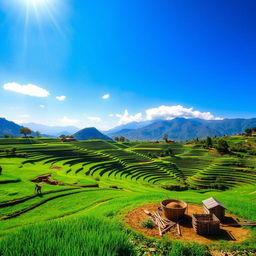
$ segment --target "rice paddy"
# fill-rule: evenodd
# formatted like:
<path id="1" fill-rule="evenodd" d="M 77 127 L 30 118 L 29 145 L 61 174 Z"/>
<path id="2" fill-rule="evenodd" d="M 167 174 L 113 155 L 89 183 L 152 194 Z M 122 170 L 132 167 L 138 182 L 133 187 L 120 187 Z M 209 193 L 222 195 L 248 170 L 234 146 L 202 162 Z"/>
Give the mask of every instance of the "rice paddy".
<path id="1" fill-rule="evenodd" d="M 245 152 L 242 157 L 237 154 L 221 155 L 216 152 L 194 144 L 171 143 L 135 142 L 118 143 L 96 140 L 64 143 L 56 139 L 40 138 L 36 139 L 0 139 L 0 165 L 3 169 L 0 182 L 0 255 L 143 255 L 152 245 L 156 250 L 148 255 L 175 255 L 175 250 L 194 250 L 196 255 L 210 255 L 212 247 L 201 247 L 197 244 L 193 245 L 176 243 L 172 241 L 158 240 L 153 241 L 129 229 L 124 222 L 124 218 L 127 212 L 139 206 L 150 203 L 158 203 L 165 198 L 173 198 L 197 204 L 207 197 L 214 196 L 226 206 L 229 212 L 251 221 L 256 221 L 255 211 L 256 207 L 256 156 Z M 253 229 L 251 238 L 240 244 L 221 242 L 213 248 L 218 250 L 221 246 L 229 250 L 256 250 L 256 233 Z M 51 174 L 51 178 L 58 185 L 53 185 L 48 182 L 40 183 L 42 187 L 42 195 L 37 195 L 34 190 L 36 184 L 31 180 L 46 174 Z M 168 186 L 186 186 L 186 190 L 181 192 L 163 189 Z M 237 143 L 240 138 L 231 137 L 229 143 Z M 170 148 L 174 155 L 168 156 L 163 153 Z M 251 139 L 251 144 L 255 144 L 255 139 Z M 218 186 L 226 189 L 218 191 Z M 239 194 L 239 200 L 233 199 Z"/>

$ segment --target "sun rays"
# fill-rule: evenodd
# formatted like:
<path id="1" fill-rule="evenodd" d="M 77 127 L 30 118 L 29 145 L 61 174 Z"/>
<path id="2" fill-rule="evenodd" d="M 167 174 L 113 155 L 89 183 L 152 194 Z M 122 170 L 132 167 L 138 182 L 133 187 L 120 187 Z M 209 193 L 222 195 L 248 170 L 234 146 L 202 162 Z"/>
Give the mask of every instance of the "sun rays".
<path id="1" fill-rule="evenodd" d="M 47 40 L 45 33 L 47 31 L 54 31 L 62 37 L 64 36 L 64 32 L 61 25 L 65 17 L 66 12 L 66 8 L 67 9 L 62 0 L 4 0 L 4 6 L 9 13 L 14 15 L 20 25 L 20 33 L 23 33 L 23 47 L 25 51 L 28 46 L 31 36 L 35 36 L 37 33 L 43 45 Z"/>

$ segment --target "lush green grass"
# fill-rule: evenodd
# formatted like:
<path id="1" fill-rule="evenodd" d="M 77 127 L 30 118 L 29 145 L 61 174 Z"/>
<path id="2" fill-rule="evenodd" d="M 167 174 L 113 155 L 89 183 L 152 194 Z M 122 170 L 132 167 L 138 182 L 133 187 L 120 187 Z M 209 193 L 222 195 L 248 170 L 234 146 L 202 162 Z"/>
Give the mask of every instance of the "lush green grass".
<path id="1" fill-rule="evenodd" d="M 47 256 L 51 255 L 66 256 L 78 256 L 82 255 L 89 256 L 95 255 L 100 256 L 111 256 L 115 255 L 119 256 L 128 255 L 133 255 L 133 250 L 132 245 L 129 241 L 129 237 L 123 232 L 121 232 L 120 226 L 113 222 L 106 221 L 91 217 L 83 217 L 59 221 L 49 222 L 47 224 L 31 226 L 23 229 L 15 233 L 0 241 L 0 252 L 2 256 L 22 255 L 31 256 L 38 255 Z"/>
<path id="2" fill-rule="evenodd" d="M 186 244 L 169 241 L 161 241 L 152 240 L 148 242 L 146 238 L 137 239 L 137 234 L 132 231 L 127 233 L 124 221 L 124 217 L 127 212 L 139 206 L 150 203 L 159 203 L 162 199 L 170 198 L 181 199 L 187 202 L 201 204 L 202 200 L 212 196 L 217 198 L 227 207 L 227 211 L 247 220 L 256 221 L 256 169 L 256 156 L 247 152 L 242 156 L 235 153 L 228 155 L 221 155 L 215 151 L 206 149 L 200 145 L 175 143 L 130 142 L 122 143 L 95 141 L 85 141 L 69 143 L 64 143 L 54 139 L 39 139 L 32 140 L 24 139 L 0 139 L 0 164 L 3 168 L 3 173 L 0 177 L 0 255 L 80 255 L 83 249 L 85 255 L 126 255 L 132 254 L 141 255 L 146 252 L 148 247 L 156 247 L 156 255 L 208 255 L 209 251 L 203 246 L 192 244 Z M 68 185 L 56 186 L 42 183 L 43 191 L 43 196 L 36 196 L 34 192 L 34 183 L 30 181 L 36 177 L 48 173 L 52 173 L 52 178 Z M 227 242 L 214 246 L 217 248 L 256 249 L 256 233 L 253 228 L 251 238 L 241 244 L 231 245 Z M 179 192 L 162 189 L 161 185 L 173 185 L 188 186 L 188 190 Z M 152 152 L 163 152 L 171 147 L 175 155 L 167 157 L 152 156 Z M 244 138 L 238 137 L 229 137 L 229 144 L 246 143 Z M 16 147 L 16 155 L 7 156 L 5 149 L 10 149 Z M 227 191 L 213 190 L 217 183 L 226 187 Z M 37 244 L 41 253 L 32 252 L 31 248 Z M 249 139 L 250 147 L 256 147 L 256 139 Z M 99 184 L 99 188 L 83 188 L 85 185 Z M 17 217 L 1 220 L 5 215 L 10 217 L 18 213 Z M 126 250 L 125 254 L 120 254 L 120 248 Z M 103 251 L 104 246 L 109 249 L 107 254 Z M 121 228 L 112 222 L 123 224 Z M 110 186 L 119 187 L 111 190 Z M 91 250 L 94 254 L 86 254 Z M 121 247 L 115 241 L 119 241 Z"/>

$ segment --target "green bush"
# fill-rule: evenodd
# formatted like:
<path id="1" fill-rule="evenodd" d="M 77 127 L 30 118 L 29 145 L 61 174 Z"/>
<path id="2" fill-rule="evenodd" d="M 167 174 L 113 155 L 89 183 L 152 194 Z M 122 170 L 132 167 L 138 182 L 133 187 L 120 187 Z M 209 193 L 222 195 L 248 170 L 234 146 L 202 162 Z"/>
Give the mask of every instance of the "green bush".
<path id="1" fill-rule="evenodd" d="M 162 185 L 164 186 L 160 186 L 164 189 L 174 191 L 183 191 L 188 190 L 188 186 L 186 185 Z"/>
<path id="2" fill-rule="evenodd" d="M 183 243 L 172 243 L 171 251 L 170 252 L 168 256 L 210 256 L 211 254 L 210 255 L 209 251 L 206 246 L 194 243 L 187 243 L 189 244 Z"/>
<path id="3" fill-rule="evenodd" d="M 141 227 L 145 228 L 152 229 L 156 226 L 155 225 L 153 221 L 149 219 L 144 219 L 141 223 Z"/>

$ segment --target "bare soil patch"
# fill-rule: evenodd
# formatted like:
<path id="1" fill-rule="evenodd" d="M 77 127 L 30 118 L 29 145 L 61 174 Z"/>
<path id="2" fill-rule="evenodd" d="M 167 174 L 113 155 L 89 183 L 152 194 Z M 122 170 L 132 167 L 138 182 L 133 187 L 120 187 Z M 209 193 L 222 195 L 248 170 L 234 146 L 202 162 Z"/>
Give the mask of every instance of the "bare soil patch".
<path id="1" fill-rule="evenodd" d="M 98 189 L 99 185 L 97 184 L 92 184 L 80 186 L 72 184 L 66 183 L 61 182 L 52 178 L 52 174 L 43 174 L 31 180 L 31 182 L 38 183 L 43 183 L 51 185 L 68 186 L 74 187 L 77 188 L 93 188 L 97 187 Z"/>
<path id="2" fill-rule="evenodd" d="M 170 237 L 171 239 L 175 239 L 183 241 L 203 243 L 208 244 L 212 243 L 216 243 L 221 240 L 225 240 L 234 243 L 241 242 L 245 240 L 250 236 L 250 232 L 246 229 L 241 227 L 237 227 L 227 226 L 225 225 L 237 223 L 237 217 L 229 214 L 226 214 L 225 220 L 222 222 L 223 226 L 221 224 L 221 233 L 218 235 L 208 236 L 204 236 L 196 234 L 192 226 L 192 214 L 196 213 L 199 214 L 204 212 L 202 206 L 193 204 L 188 204 L 188 209 L 186 214 L 180 222 L 180 225 L 182 236 L 179 236 L 176 228 L 172 228 L 166 235 Z M 143 233 L 145 235 L 151 237 L 160 238 L 159 233 L 157 228 L 149 229 L 141 227 L 142 220 L 149 218 L 144 212 L 145 209 L 151 212 L 156 212 L 160 204 L 150 204 L 135 209 L 129 212 L 125 219 L 126 224 L 132 228 Z M 229 233 L 236 239 L 234 241 L 229 234 Z"/>
<path id="3" fill-rule="evenodd" d="M 31 180 L 32 182 L 39 183 L 44 183 L 52 185 L 66 185 L 63 183 L 53 179 L 51 176 L 51 174 L 43 174 L 45 175 L 41 175 Z"/>
<path id="4" fill-rule="evenodd" d="M 57 170 L 61 170 L 62 168 L 63 167 L 55 166 L 51 166 L 50 169 Z"/>

